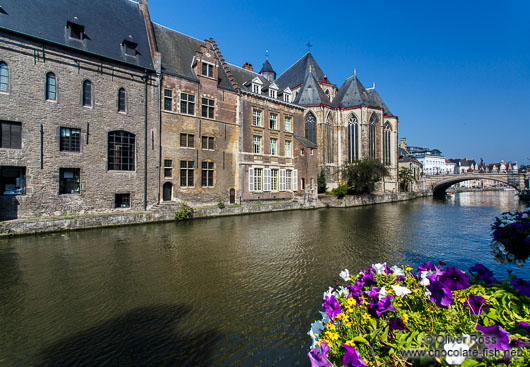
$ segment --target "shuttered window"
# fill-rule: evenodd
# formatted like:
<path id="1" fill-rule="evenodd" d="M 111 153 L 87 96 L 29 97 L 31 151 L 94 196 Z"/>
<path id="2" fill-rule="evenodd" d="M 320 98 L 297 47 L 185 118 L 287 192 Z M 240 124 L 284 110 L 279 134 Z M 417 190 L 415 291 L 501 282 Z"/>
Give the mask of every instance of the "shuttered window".
<path id="1" fill-rule="evenodd" d="M 21 122 L 0 121 L 1 129 L 0 133 L 1 135 L 0 139 L 1 143 L 0 148 L 21 149 Z"/>

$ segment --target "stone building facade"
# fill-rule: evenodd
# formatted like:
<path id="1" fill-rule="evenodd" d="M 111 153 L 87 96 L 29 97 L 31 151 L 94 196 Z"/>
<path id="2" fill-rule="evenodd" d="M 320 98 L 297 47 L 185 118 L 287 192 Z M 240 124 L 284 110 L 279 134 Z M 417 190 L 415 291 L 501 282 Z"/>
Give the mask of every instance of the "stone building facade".
<path id="1" fill-rule="evenodd" d="M 161 137 L 161 159 L 162 163 L 161 178 L 162 201 L 180 200 L 192 203 L 216 203 L 220 201 L 234 203 L 240 195 L 238 166 L 239 138 L 239 125 L 237 117 L 238 96 L 224 68 L 226 64 L 218 47 L 213 38 L 205 41 L 201 41 L 157 24 L 153 24 L 157 45 L 162 57 Z"/>
<path id="2" fill-rule="evenodd" d="M 158 177 L 158 87 L 144 20 L 145 5 L 123 0 L 116 0 L 111 8 L 104 0 L 81 0 L 74 2 L 66 9 L 58 3 L 41 0 L 6 0 L 1 3 L 0 24 L 0 112 L 1 134 L 0 157 L 0 215 L 2 219 L 103 211 L 128 208 L 143 209 L 157 202 L 156 184 Z"/>
<path id="3" fill-rule="evenodd" d="M 240 173 L 241 201 L 253 200 L 301 199 L 310 200 L 316 195 L 317 163 L 317 146 L 303 137 L 303 117 L 305 108 L 292 103 L 292 95 L 289 89 L 280 89 L 273 81 L 275 74 L 267 60 L 259 74 L 254 72 L 251 64 L 245 64 L 243 68 L 228 64 L 228 71 L 240 93 L 239 99 L 240 133 L 241 144 L 240 149 Z"/>
<path id="4" fill-rule="evenodd" d="M 306 107 L 306 111 L 304 115 L 305 137 L 319 146 L 319 168 L 324 171 L 329 188 L 335 187 L 340 181 L 340 169 L 346 164 L 365 158 L 371 158 L 383 162 L 389 171 L 389 175 L 380 182 L 377 189 L 384 192 L 395 192 L 399 191 L 398 180 L 398 117 L 392 114 L 374 87 L 366 89 L 355 75 L 347 79 L 340 88 L 330 82 L 309 51 L 275 80 L 279 88 L 288 88 L 293 92 L 294 103 Z"/>

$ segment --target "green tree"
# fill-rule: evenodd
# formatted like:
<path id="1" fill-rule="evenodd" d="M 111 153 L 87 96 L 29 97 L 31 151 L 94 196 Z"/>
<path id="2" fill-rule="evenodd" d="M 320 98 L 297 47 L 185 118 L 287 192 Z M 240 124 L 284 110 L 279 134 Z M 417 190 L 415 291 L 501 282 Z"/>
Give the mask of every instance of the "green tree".
<path id="1" fill-rule="evenodd" d="M 327 187 L 326 178 L 324 172 L 324 170 L 322 169 L 319 176 L 318 177 L 317 184 L 318 182 L 318 193 L 324 193 L 327 191 Z"/>
<path id="2" fill-rule="evenodd" d="M 401 191 L 410 191 L 411 187 L 411 184 L 415 182 L 416 181 L 413 174 L 411 169 L 410 168 L 402 167 L 399 172 L 399 179 Z"/>
<path id="3" fill-rule="evenodd" d="M 382 177 L 387 176 L 389 173 L 384 164 L 377 160 L 367 158 L 351 163 L 345 165 L 342 170 L 342 175 L 343 179 L 350 188 L 350 194 L 371 194 L 375 189 L 375 184 L 382 179 Z"/>

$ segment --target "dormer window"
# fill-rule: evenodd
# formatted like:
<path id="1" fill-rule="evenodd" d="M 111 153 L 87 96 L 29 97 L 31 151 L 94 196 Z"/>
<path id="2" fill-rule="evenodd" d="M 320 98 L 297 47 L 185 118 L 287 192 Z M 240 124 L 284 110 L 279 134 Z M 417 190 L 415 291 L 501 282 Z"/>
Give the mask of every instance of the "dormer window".
<path id="1" fill-rule="evenodd" d="M 256 77 L 252 80 L 251 84 L 251 88 L 252 92 L 257 94 L 261 94 L 263 82 L 257 77 Z"/>
<path id="2" fill-rule="evenodd" d="M 84 30 L 84 26 L 77 24 L 69 22 L 67 22 L 67 26 L 69 34 L 69 37 L 72 39 L 82 40 L 86 38 Z"/>
<path id="3" fill-rule="evenodd" d="M 137 44 L 133 42 L 125 40 L 124 40 L 122 44 L 124 51 L 125 55 L 131 56 L 135 57 L 137 54 Z"/>
<path id="4" fill-rule="evenodd" d="M 269 97 L 273 98 L 277 98 L 277 91 L 272 89 L 269 89 Z"/>
<path id="5" fill-rule="evenodd" d="M 290 88 L 286 88 L 283 93 L 283 100 L 286 102 L 290 103 L 291 101 L 291 96 L 292 92 L 291 92 Z"/>
<path id="6" fill-rule="evenodd" d="M 213 65 L 208 63 L 202 62 L 202 66 L 201 75 L 213 78 Z"/>

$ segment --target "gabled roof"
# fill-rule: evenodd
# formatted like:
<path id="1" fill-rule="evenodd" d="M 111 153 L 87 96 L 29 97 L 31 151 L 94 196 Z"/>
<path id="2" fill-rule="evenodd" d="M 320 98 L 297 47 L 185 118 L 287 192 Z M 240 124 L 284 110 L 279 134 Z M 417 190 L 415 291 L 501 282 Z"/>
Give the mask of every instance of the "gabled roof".
<path id="1" fill-rule="evenodd" d="M 11 31 L 63 46 L 143 68 L 152 70 L 153 68 L 146 30 L 144 18 L 138 3 L 127 0 L 16 0 L 0 0 L 3 11 L 0 15 L 0 29 Z M 85 40 L 79 40 L 70 38 L 67 32 L 67 21 L 84 27 Z M 137 57 L 125 55 L 122 45 L 124 40 L 136 43 Z"/>
<path id="2" fill-rule="evenodd" d="M 303 85 L 295 98 L 294 103 L 305 106 L 325 105 L 332 106 L 328 96 L 325 93 L 320 86 L 313 73 L 312 72 L 307 74 Z"/>
<path id="3" fill-rule="evenodd" d="M 199 79 L 193 69 L 192 65 L 196 52 L 200 51 L 201 46 L 207 47 L 205 42 L 181 33 L 161 25 L 153 23 L 154 32 L 158 48 L 162 56 L 162 71 L 194 81 L 199 82 Z M 219 86 L 225 88 L 234 89 L 220 62 L 219 64 Z M 214 53 L 213 49 L 209 50 Z M 218 60 L 218 55 L 215 56 Z"/>
<path id="4" fill-rule="evenodd" d="M 372 88 L 368 88 L 367 91 L 370 95 L 371 96 L 373 101 L 375 102 L 377 107 L 379 107 L 383 109 L 385 115 L 393 116 L 391 112 L 380 96 L 374 86 L 373 88 Z"/>
<path id="5" fill-rule="evenodd" d="M 339 90 L 333 101 L 334 107 L 341 107 L 345 108 L 359 106 L 363 105 L 374 106 L 378 107 L 377 104 L 372 97 L 366 90 L 362 84 L 357 78 L 356 76 L 352 76 L 345 81 Z"/>
<path id="6" fill-rule="evenodd" d="M 278 84 L 280 88 L 284 89 L 287 87 L 293 88 L 298 86 L 304 82 L 310 70 L 314 75 L 317 81 L 323 81 L 325 76 L 321 69 L 315 60 L 310 52 L 308 52 L 290 67 L 276 79 L 276 83 Z"/>
<path id="7" fill-rule="evenodd" d="M 262 83 L 262 91 L 267 89 L 270 83 L 265 77 L 255 72 L 237 66 L 229 63 L 226 64 L 235 81 L 241 88 L 241 89 L 246 91 L 251 92 L 251 82 L 257 77 Z"/>

